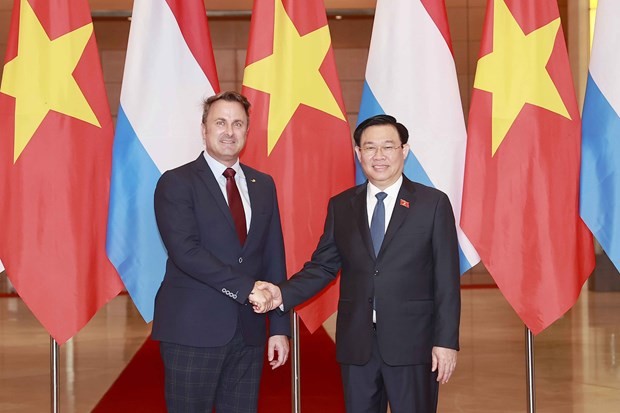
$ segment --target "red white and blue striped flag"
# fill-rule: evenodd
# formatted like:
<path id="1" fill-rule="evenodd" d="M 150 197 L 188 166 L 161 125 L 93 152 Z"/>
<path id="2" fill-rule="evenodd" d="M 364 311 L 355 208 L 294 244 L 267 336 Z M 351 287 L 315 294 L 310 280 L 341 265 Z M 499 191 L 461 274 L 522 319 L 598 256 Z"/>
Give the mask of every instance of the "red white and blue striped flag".
<path id="1" fill-rule="evenodd" d="M 444 0 L 378 0 L 377 4 L 358 124 L 371 116 L 385 113 L 393 116 L 407 127 L 410 133 L 409 143 L 411 151 L 406 160 L 404 172 L 407 177 L 417 182 L 439 189 L 448 195 L 453 207 L 458 227 L 461 208 L 466 142 L 466 132 L 449 32 Z M 459 243 L 461 274 L 480 261 L 478 255 L 461 229 L 457 228 Z M 366 179 L 359 167 L 356 180 L 360 183 Z"/>
<path id="2" fill-rule="evenodd" d="M 135 0 L 133 10 L 113 152 L 112 181 L 107 240 L 107 252 L 142 316 L 147 322 L 153 319 L 154 298 L 164 275 L 166 255 L 156 224 L 153 206 L 153 196 L 156 183 L 163 172 L 195 159 L 203 148 L 201 130 L 202 100 L 214 94 L 219 88 L 204 4 L 202 0 Z"/>
<path id="3" fill-rule="evenodd" d="M 620 2 L 612 0 L 600 0 L 598 5 L 594 39 L 591 56 L 582 123 L 582 143 L 580 212 L 581 216 L 618 270 L 620 270 L 620 76 L 620 57 L 618 53 L 620 42 Z"/>

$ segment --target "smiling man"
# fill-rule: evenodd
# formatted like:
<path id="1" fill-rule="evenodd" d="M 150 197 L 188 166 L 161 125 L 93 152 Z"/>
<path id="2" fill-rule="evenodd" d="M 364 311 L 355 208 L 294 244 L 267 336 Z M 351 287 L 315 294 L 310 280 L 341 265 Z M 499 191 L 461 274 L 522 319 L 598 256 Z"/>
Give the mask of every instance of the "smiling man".
<path id="1" fill-rule="evenodd" d="M 336 339 L 337 359 L 341 367 L 347 413 L 381 413 L 386 411 L 386 398 L 393 413 L 428 413 L 436 411 L 439 383 L 447 383 L 455 368 L 459 343 L 460 301 L 459 257 L 454 216 L 448 197 L 440 191 L 411 181 L 403 175 L 404 162 L 409 152 L 407 128 L 391 116 L 379 115 L 363 121 L 354 132 L 356 154 L 368 181 L 330 199 L 323 234 L 313 255 L 300 272 L 278 286 L 264 282 L 258 288 L 269 290 L 274 298 L 273 305 L 286 312 L 315 295 L 341 272 Z"/>
<path id="2" fill-rule="evenodd" d="M 165 277 L 156 296 L 152 338 L 160 341 L 160 349 L 165 368 L 165 394 L 168 412 L 211 412 L 214 406 L 218 413 L 254 413 L 257 409 L 258 390 L 266 338 L 266 316 L 253 312 L 250 303 L 259 308 L 270 303 L 270 294 L 256 289 L 258 277 L 271 276 L 270 282 L 280 282 L 286 279 L 283 239 L 274 181 L 271 177 L 240 163 L 238 157 L 245 144 L 249 125 L 249 101 L 237 92 L 223 92 L 206 100 L 203 105 L 202 134 L 205 150 L 195 161 L 166 172 L 161 177 L 155 190 L 155 210 L 158 227 L 168 253 Z M 289 354 L 290 318 L 271 312 L 269 318 L 268 356 L 273 369 L 283 365 Z"/>

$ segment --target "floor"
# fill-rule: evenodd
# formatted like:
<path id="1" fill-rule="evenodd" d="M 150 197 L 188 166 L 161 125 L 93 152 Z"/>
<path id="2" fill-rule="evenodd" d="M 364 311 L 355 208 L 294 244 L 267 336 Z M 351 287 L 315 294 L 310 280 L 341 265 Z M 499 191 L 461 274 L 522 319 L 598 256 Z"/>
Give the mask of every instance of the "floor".
<path id="1" fill-rule="evenodd" d="M 620 412 L 620 294 L 584 291 L 576 306 L 560 320 L 535 338 L 536 407 L 538 413 L 607 413 Z M 462 290 L 461 350 L 457 370 L 450 383 L 441 387 L 439 412 L 446 413 L 527 412 L 526 401 L 524 327 L 496 288 Z M 144 324 L 127 295 L 113 299 L 73 340 L 61 347 L 60 364 L 60 412 L 67 413 L 90 411 L 148 335 L 150 326 Z M 0 412 L 50 412 L 49 337 L 19 298 L 0 298 Z M 333 318 L 326 323 L 327 331 L 333 331 Z"/>

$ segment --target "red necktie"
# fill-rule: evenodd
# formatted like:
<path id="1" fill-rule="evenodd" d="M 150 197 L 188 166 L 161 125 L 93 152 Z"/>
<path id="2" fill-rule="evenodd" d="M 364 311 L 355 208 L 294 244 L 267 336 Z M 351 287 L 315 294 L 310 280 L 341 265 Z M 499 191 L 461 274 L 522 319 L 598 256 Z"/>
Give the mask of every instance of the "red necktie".
<path id="1" fill-rule="evenodd" d="M 226 186 L 228 202 L 236 229 L 241 245 L 243 245 L 247 236 L 247 231 L 245 214 L 242 201 L 234 177 L 236 173 L 234 169 L 228 167 L 223 174 L 226 178 Z"/>

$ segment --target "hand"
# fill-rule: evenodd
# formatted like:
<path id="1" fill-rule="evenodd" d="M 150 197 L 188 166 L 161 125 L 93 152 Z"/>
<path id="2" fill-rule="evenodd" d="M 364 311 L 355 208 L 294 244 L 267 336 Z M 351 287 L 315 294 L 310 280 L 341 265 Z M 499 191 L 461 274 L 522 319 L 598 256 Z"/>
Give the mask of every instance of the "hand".
<path id="1" fill-rule="evenodd" d="M 265 311 L 269 311 L 278 307 L 282 304 L 282 297 L 280 288 L 276 285 L 263 281 L 259 281 L 256 283 L 256 287 L 259 291 L 268 292 L 272 298 L 272 307 Z M 255 308 L 255 312 L 258 312 Z"/>
<path id="2" fill-rule="evenodd" d="M 269 337 L 268 342 L 268 359 L 271 366 L 272 370 L 284 365 L 288 358 L 289 352 L 289 340 L 287 336 L 283 335 L 277 335 Z M 277 352 L 277 358 L 274 357 Z"/>
<path id="3" fill-rule="evenodd" d="M 274 306 L 273 305 L 273 299 L 271 293 L 267 290 L 261 290 L 258 288 L 260 281 L 254 283 L 254 287 L 250 294 L 248 298 L 249 302 L 253 305 L 253 310 L 257 313 L 264 313 L 271 310 Z"/>
<path id="4" fill-rule="evenodd" d="M 447 383 L 455 369 L 457 360 L 457 351 L 453 349 L 438 347 L 432 347 L 432 372 L 438 371 L 437 381 L 442 384 Z"/>

